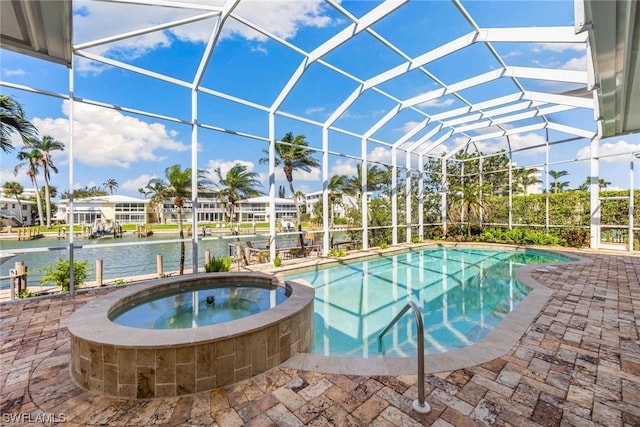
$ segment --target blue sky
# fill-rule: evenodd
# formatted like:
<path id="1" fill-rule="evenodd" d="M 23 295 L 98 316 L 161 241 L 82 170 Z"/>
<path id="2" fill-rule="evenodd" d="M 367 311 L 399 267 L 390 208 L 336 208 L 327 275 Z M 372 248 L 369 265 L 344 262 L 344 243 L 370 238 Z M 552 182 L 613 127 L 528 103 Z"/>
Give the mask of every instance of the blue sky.
<path id="1" fill-rule="evenodd" d="M 204 87 L 269 108 L 303 59 L 301 51 L 310 52 L 351 23 L 349 16 L 360 17 L 379 5 L 379 1 L 342 1 L 339 10 L 317 0 L 278 2 L 272 0 L 241 2 L 234 13 L 280 38 L 281 44 L 232 18 L 226 22 L 201 83 Z M 359 84 L 330 67 L 337 67 L 356 79 L 366 80 L 407 61 L 401 54 L 414 58 L 474 30 L 450 1 L 413 1 L 398 8 L 394 13 L 372 26 L 375 33 L 401 51 L 394 51 L 368 33 L 362 33 L 310 66 L 283 102 L 280 111 L 323 123 Z M 191 125 L 77 103 L 74 112 L 74 187 L 99 186 L 112 177 L 120 184 L 116 193 L 139 197 L 138 189 L 176 162 L 187 168 L 191 163 Z M 385 95 L 369 89 L 334 123 L 338 127 L 360 135 L 366 131 L 396 105 L 392 98 L 405 100 L 440 88 L 432 76 L 448 85 L 500 68 L 500 64 L 484 44 L 475 44 L 423 66 L 427 72 L 415 70 L 379 86 Z M 267 166 L 259 164 L 268 136 L 268 113 L 202 93 L 198 103 L 199 122 L 256 137 L 251 138 L 199 128 L 198 133 L 198 167 L 211 172 L 220 166 L 223 173 L 238 162 L 259 174 L 267 192 Z M 75 58 L 75 95 L 81 98 L 189 121 L 191 116 L 191 90 L 83 58 Z M 191 83 L 216 19 L 209 19 L 89 48 L 89 52 Z M 74 44 L 79 44 L 204 13 L 200 11 L 76 0 L 74 4 Z M 480 28 L 495 28 L 573 25 L 573 1 L 461 1 Z M 509 66 L 586 70 L 586 49 L 576 44 L 492 43 L 497 53 Z M 4 50 L 0 51 L 2 81 L 62 94 L 69 93 L 67 68 Z M 68 145 L 68 101 L 2 86 L 2 93 L 16 97 L 42 135 L 50 135 Z M 449 94 L 415 106 L 419 111 L 405 109 L 372 137 L 391 144 L 424 118 L 420 111 L 432 115 L 465 105 L 459 99 Z M 472 104 L 515 92 L 513 81 L 503 78 L 459 92 Z M 312 147 L 322 148 L 321 128 L 288 117 L 276 116 L 276 138 L 289 131 L 306 136 Z M 611 157 L 601 161 L 601 176 L 619 188 L 629 188 L 628 156 Z M 588 157 L 588 139 L 552 146 L 551 163 Z M 357 157 L 361 152 L 360 137 L 329 131 L 329 150 Z M 601 155 L 640 151 L 640 135 L 630 135 L 602 141 Z M 592 110 L 578 109 L 554 114 L 555 122 L 595 130 Z M 550 168 L 571 172 L 567 178 L 575 188 L 589 175 L 589 161 L 554 165 Z M 294 175 L 295 189 L 307 192 L 322 189 L 320 169 Z M 557 93 L 577 88 L 571 84 L 519 79 L 525 90 Z M 54 155 L 59 172 L 51 181 L 62 191 L 69 188 L 68 150 Z M 17 180 L 29 187 L 29 180 L 23 173 L 14 178 L 15 154 L 3 154 L 0 181 Z M 355 174 L 356 160 L 330 155 L 329 174 Z M 544 143 L 544 130 L 510 137 L 511 146 L 517 148 Z M 520 165 L 541 165 L 544 161 L 544 149 L 515 153 L 513 159 Z M 389 147 L 371 141 L 367 148 L 369 160 L 391 163 Z M 482 140 L 477 148 L 488 153 L 507 147 L 506 138 Z M 552 142 L 572 136 L 551 130 L 548 137 Z M 453 148 L 459 141 L 453 138 L 442 147 Z M 287 185 L 279 170 L 276 185 Z M 415 135 L 415 140 L 429 131 L 429 127 Z"/>

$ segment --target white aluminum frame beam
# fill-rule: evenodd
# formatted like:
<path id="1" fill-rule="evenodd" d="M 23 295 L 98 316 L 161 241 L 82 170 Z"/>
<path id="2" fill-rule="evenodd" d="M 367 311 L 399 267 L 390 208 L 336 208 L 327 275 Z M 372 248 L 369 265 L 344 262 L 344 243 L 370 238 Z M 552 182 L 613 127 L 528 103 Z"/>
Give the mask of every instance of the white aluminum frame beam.
<path id="1" fill-rule="evenodd" d="M 271 110 L 273 112 L 277 111 L 300 79 L 308 67 L 313 63 L 320 60 L 323 56 L 329 53 L 361 32 L 364 31 L 383 18 L 408 1 L 409 0 L 401 0 L 390 2 L 384 2 L 366 14 L 360 19 L 346 27 L 337 34 L 319 46 L 307 55 L 285 85 L 272 105 Z"/>

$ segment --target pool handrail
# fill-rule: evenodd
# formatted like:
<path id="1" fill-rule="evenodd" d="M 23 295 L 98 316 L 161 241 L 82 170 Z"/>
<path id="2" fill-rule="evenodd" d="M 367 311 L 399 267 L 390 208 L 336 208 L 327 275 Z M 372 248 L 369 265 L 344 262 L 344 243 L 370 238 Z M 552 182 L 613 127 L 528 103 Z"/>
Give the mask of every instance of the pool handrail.
<path id="1" fill-rule="evenodd" d="M 425 383 L 424 372 L 424 329 L 422 316 L 419 308 L 416 302 L 410 300 L 404 307 L 385 328 L 378 336 L 378 351 L 382 353 L 382 338 L 405 313 L 411 308 L 415 318 L 418 336 L 417 339 L 417 362 L 418 360 L 417 375 L 418 399 L 413 401 L 413 407 L 416 412 L 427 414 L 431 410 L 430 405 L 425 400 L 424 381 Z"/>

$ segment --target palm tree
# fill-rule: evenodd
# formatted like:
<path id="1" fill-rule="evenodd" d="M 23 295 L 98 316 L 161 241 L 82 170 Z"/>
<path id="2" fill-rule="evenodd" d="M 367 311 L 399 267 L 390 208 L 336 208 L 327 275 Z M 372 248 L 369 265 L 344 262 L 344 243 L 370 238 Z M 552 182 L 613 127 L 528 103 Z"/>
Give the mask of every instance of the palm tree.
<path id="1" fill-rule="evenodd" d="M 103 186 L 110 191 L 111 196 L 113 193 L 114 188 L 118 188 L 118 183 L 115 179 L 111 178 L 109 178 L 104 184 L 103 182 Z"/>
<path id="2" fill-rule="evenodd" d="M 568 186 L 568 182 L 566 182 L 558 183 L 558 179 L 569 174 L 566 170 L 558 171 L 550 170 L 548 175 L 551 175 L 554 180 L 553 186 L 552 186 L 554 194 L 555 193 L 557 193 L 559 189 L 560 190 L 561 190 L 567 186 Z"/>
<path id="3" fill-rule="evenodd" d="M 147 195 L 151 194 L 151 204 L 157 216 L 157 221 L 160 222 L 160 213 L 158 208 L 163 205 L 163 201 L 166 196 L 167 190 L 167 185 L 162 180 L 152 179 L 145 187 L 138 190 L 144 194 L 146 199 Z"/>
<path id="4" fill-rule="evenodd" d="M 37 176 L 41 162 L 42 154 L 38 149 L 25 150 L 26 147 L 23 148 L 17 155 L 18 160 L 22 162 L 15 166 L 13 174 L 17 176 L 18 172 L 24 167 L 27 168 L 26 172 L 35 188 L 36 199 L 39 219 L 39 224 L 43 225 L 43 213 L 39 187 L 37 181 Z"/>
<path id="5" fill-rule="evenodd" d="M 189 196 L 191 188 L 191 169 L 187 168 L 183 170 L 179 164 L 175 164 L 165 169 L 165 175 L 166 181 L 155 179 L 150 181 L 148 186 L 155 186 L 164 190 L 158 196 L 173 197 L 173 202 L 176 209 L 180 242 L 180 255 L 179 274 L 184 275 L 185 252 L 184 233 L 182 219 L 182 210 L 184 206 L 184 199 Z"/>
<path id="6" fill-rule="evenodd" d="M 330 206 L 330 226 L 332 227 L 334 224 L 334 205 L 337 195 L 343 192 L 349 180 L 349 178 L 345 175 L 335 175 L 330 178 L 328 185 Z"/>
<path id="7" fill-rule="evenodd" d="M 307 213 L 306 196 L 306 194 L 302 191 L 298 190 L 295 195 L 298 201 L 300 201 L 301 207 L 301 215 Z"/>
<path id="8" fill-rule="evenodd" d="M 40 140 L 36 138 L 32 138 L 25 140 L 25 146 L 39 150 L 42 154 L 40 161 L 40 165 L 42 168 L 44 180 L 46 211 L 46 224 L 47 228 L 51 228 L 51 197 L 49 187 L 50 171 L 59 172 L 53 161 L 50 152 L 59 150 L 64 151 L 64 144 L 50 136 L 42 136 L 44 137 Z"/>
<path id="9" fill-rule="evenodd" d="M 179 164 L 175 164 L 165 169 L 165 175 L 166 181 L 161 180 L 156 178 L 149 181 L 147 188 L 155 188 L 156 192 L 154 196 L 159 198 L 172 197 L 174 205 L 176 209 L 180 241 L 180 261 L 179 274 L 183 276 L 184 272 L 185 254 L 184 233 L 182 219 L 182 210 L 184 206 L 185 198 L 191 197 L 191 191 L 192 179 L 191 177 L 192 171 L 189 167 L 183 170 Z M 204 187 L 205 181 L 203 171 L 198 171 L 198 188 Z"/>
<path id="10" fill-rule="evenodd" d="M 254 188 L 262 185 L 261 184 L 257 173 L 248 171 L 247 165 L 235 164 L 226 174 L 223 179 L 220 167 L 215 170 L 219 180 L 218 186 L 223 188 L 218 195 L 226 200 L 231 205 L 230 218 L 230 222 L 233 223 L 236 201 L 261 195 L 262 193 Z"/>
<path id="11" fill-rule="evenodd" d="M 542 182 L 537 176 L 538 169 L 534 168 L 519 168 L 514 171 L 514 175 L 515 181 L 520 188 L 522 189 L 524 196 L 527 196 L 527 190 L 529 186 Z"/>
<path id="12" fill-rule="evenodd" d="M 66 199 L 70 198 L 72 194 L 75 199 L 93 197 L 106 196 L 107 192 L 100 187 L 94 186 L 91 187 L 85 186 L 86 187 L 75 189 L 72 191 L 66 190 L 62 193 L 61 198 Z M 55 196 L 51 190 L 54 186 L 50 186 L 50 194 L 52 198 Z"/>
<path id="13" fill-rule="evenodd" d="M 376 165 L 368 165 L 367 170 L 367 183 L 366 192 L 377 191 L 383 188 L 384 184 L 389 182 L 389 171 L 380 168 Z M 362 165 L 358 163 L 356 175 L 348 179 L 344 187 L 344 192 L 351 195 L 362 196 Z"/>
<path id="14" fill-rule="evenodd" d="M 3 184 L 2 190 L 4 194 L 8 197 L 14 196 L 18 203 L 20 213 L 23 211 L 21 201 L 19 197 L 24 191 L 24 187 L 20 183 L 13 181 L 8 181 Z M 22 213 L 19 218 L 17 218 L 21 226 L 23 224 Z"/>
<path id="15" fill-rule="evenodd" d="M 320 166 L 319 162 L 313 157 L 314 151 L 308 148 L 308 142 L 303 135 L 294 136 L 292 132 L 288 132 L 282 139 L 281 143 L 276 143 L 275 148 L 275 167 L 282 165 L 286 177 L 296 210 L 297 229 L 301 232 L 301 225 L 300 220 L 301 214 L 297 194 L 294 189 L 293 182 L 293 171 L 298 170 L 309 172 L 314 168 Z M 260 164 L 268 164 L 269 157 L 260 159 Z M 300 245 L 303 246 L 303 235 L 300 233 Z M 268 149 L 263 151 L 268 154 Z"/>
<path id="16" fill-rule="evenodd" d="M 585 182 L 579 186 L 578 190 L 583 191 L 588 191 L 590 187 L 591 182 L 591 178 L 590 177 L 586 177 Z M 612 183 L 602 178 L 599 178 L 599 189 L 603 189 L 607 187 Z"/>
<path id="17" fill-rule="evenodd" d="M 0 95 L 0 148 L 6 153 L 10 152 L 14 148 L 11 142 L 11 135 L 15 132 L 23 139 L 32 138 L 36 136 L 37 132 L 36 128 L 25 118 L 25 114 L 21 106 L 16 100 L 9 96 L 4 95 Z"/>
<path id="18" fill-rule="evenodd" d="M 467 230 L 469 238 L 471 235 L 471 221 L 472 217 L 478 218 L 479 214 L 486 207 L 482 204 L 481 195 L 490 191 L 491 186 L 486 183 L 480 184 L 479 180 L 468 180 L 452 185 L 448 194 L 452 194 L 453 198 L 451 209 L 448 210 L 450 219 L 455 221 L 464 212 L 464 218 L 468 224 Z"/>
<path id="19" fill-rule="evenodd" d="M 138 192 L 145 197 L 145 200 L 150 192 L 146 187 L 140 187 L 139 189 L 138 187 Z"/>

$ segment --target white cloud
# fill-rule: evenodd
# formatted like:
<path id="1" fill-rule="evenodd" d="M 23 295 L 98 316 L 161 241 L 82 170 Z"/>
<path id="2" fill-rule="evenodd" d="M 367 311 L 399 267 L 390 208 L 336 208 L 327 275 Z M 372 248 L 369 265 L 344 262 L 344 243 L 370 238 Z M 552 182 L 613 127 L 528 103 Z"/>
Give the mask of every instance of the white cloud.
<path id="1" fill-rule="evenodd" d="M 144 188 L 148 184 L 151 179 L 158 178 L 155 175 L 143 174 L 135 178 L 129 179 L 122 183 L 120 183 L 118 189 L 125 191 L 133 192 L 137 192 L 139 188 Z"/>
<path id="2" fill-rule="evenodd" d="M 332 19 L 324 15 L 325 7 L 323 2 L 318 0 L 296 1 L 255 0 L 240 3 L 234 12 L 244 17 L 250 21 L 285 39 L 294 38 L 301 27 L 315 27 L 319 28 L 326 27 L 332 24 Z M 223 37 L 236 34 L 250 40 L 263 40 L 264 36 L 230 19 L 223 31 Z"/>
<path id="3" fill-rule="evenodd" d="M 202 14 L 207 11 L 126 4 L 115 5 L 107 2 L 84 2 L 79 0 L 74 3 L 74 37 L 83 42 L 97 40 L 106 37 Z M 333 24 L 332 19 L 324 14 L 326 6 L 321 0 L 294 1 L 254 0 L 240 3 L 233 12 L 285 39 L 293 38 L 302 27 L 325 27 Z M 173 38 L 183 41 L 195 43 L 206 43 L 215 27 L 216 18 L 210 18 L 205 20 L 114 42 L 109 44 L 91 48 L 91 52 L 123 60 L 137 59 L 154 49 L 170 47 Z M 264 35 L 231 18 L 226 21 L 220 38 L 242 37 L 247 40 L 261 42 L 267 39 Z M 77 65 L 78 71 L 96 73 L 104 69 L 102 65 L 81 58 Z M 266 53 L 264 46 L 253 46 L 255 50 Z M 222 6 L 223 1 L 207 2 L 207 4 Z"/>
<path id="4" fill-rule="evenodd" d="M 294 184 L 296 192 L 301 192 L 305 194 L 311 193 L 317 191 L 319 190 L 316 188 L 312 188 L 308 185 L 303 184 L 299 186 L 295 186 L 295 181 Z M 288 186 L 285 186 L 285 197 L 288 198 L 290 197 L 290 192 Z"/>
<path id="5" fill-rule="evenodd" d="M 371 161 L 384 163 L 387 164 L 391 164 L 392 159 L 391 158 L 391 150 L 383 147 L 377 147 L 367 154 L 367 159 Z"/>
<path id="6" fill-rule="evenodd" d="M 316 107 L 310 107 L 305 110 L 305 114 L 310 115 L 316 113 L 324 112 L 325 111 L 325 107 L 318 106 Z"/>
<path id="7" fill-rule="evenodd" d="M 4 168 L 0 168 L 0 183 L 11 182 L 18 182 L 24 186 L 31 186 L 30 180 L 29 180 L 24 172 L 25 168 L 21 173 L 20 171 L 16 177 L 13 172 L 13 168 L 2 167 Z"/>
<path id="8" fill-rule="evenodd" d="M 313 182 L 321 186 L 321 172 L 320 168 L 314 168 L 309 172 L 297 170 L 293 172 L 293 184 L 295 191 L 302 191 L 304 192 L 313 191 L 317 190 L 307 190 L 311 187 L 304 182 Z M 284 173 L 282 167 L 278 167 L 275 171 L 276 189 L 276 195 L 278 190 L 279 186 L 283 186 L 285 189 L 285 193 L 288 197 L 290 193 L 289 186 Z M 268 192 L 269 178 L 268 172 L 258 174 L 263 183 L 262 191 Z"/>
<path id="9" fill-rule="evenodd" d="M 157 152 L 161 150 L 176 151 L 187 151 L 190 147 L 176 140 L 177 133 L 166 129 L 165 125 L 158 123 L 148 123 L 131 116 L 126 116 L 115 110 L 78 103 L 74 107 L 74 152 L 75 160 L 86 165 L 98 167 L 114 167 L 129 168 L 132 163 L 143 161 L 160 161 L 165 158 Z M 67 118 L 36 118 L 32 120 L 41 135 L 49 135 L 68 145 L 68 133 L 69 127 Z M 63 102 L 63 112 L 68 116 L 68 101 Z M 67 158 L 67 153 L 56 153 L 55 157 L 62 157 L 64 162 Z"/>
<path id="10" fill-rule="evenodd" d="M 609 156 L 607 157 L 601 157 L 601 162 L 612 163 L 629 163 L 629 157 L 625 155 L 615 156 L 610 156 L 617 154 L 626 154 L 634 152 L 640 152 L 640 143 L 636 144 L 630 143 L 625 140 L 621 140 L 611 143 L 601 143 L 599 151 L 601 156 Z M 579 150 L 576 155 L 578 159 L 585 159 L 590 158 L 590 147 L 586 146 Z"/>
<path id="11" fill-rule="evenodd" d="M 344 158 L 339 158 L 331 168 L 329 172 L 329 176 L 340 175 L 345 175 L 349 177 L 357 175 L 357 165 L 360 163 L 354 159 Z"/>
<path id="12" fill-rule="evenodd" d="M 534 46 L 533 51 L 536 52 L 546 51 L 559 52 L 564 52 L 569 50 L 578 51 L 586 51 L 586 44 L 582 43 L 539 43 Z"/>
<path id="13" fill-rule="evenodd" d="M 520 51 L 511 51 L 507 53 L 502 55 L 503 60 L 504 59 L 508 59 L 514 57 L 516 57 L 522 55 L 522 52 Z"/>
<path id="14" fill-rule="evenodd" d="M 566 70 L 585 71 L 587 68 L 587 64 L 586 55 L 571 59 L 564 64 L 558 68 Z"/>
<path id="15" fill-rule="evenodd" d="M 425 107 L 444 108 L 450 106 L 455 102 L 454 100 L 450 98 L 444 99 L 440 98 L 436 98 L 419 104 L 418 107 L 424 108 Z"/>
<path id="16" fill-rule="evenodd" d="M 232 160 L 216 159 L 212 159 L 207 162 L 205 169 L 207 174 L 207 178 L 215 185 L 219 184 L 219 179 L 215 170 L 219 168 L 221 172 L 223 179 L 229 171 L 237 164 L 239 164 L 247 167 L 247 171 L 254 172 L 255 167 L 254 163 L 249 161 L 243 160 Z M 262 181 L 263 183 L 266 181 Z"/>
<path id="17" fill-rule="evenodd" d="M 293 172 L 294 188 L 296 187 L 296 181 L 314 181 L 321 182 L 321 172 L 320 168 L 314 168 L 309 172 L 297 170 Z M 277 168 L 276 178 L 277 180 L 286 182 L 286 178 L 281 168 Z"/>
<path id="18" fill-rule="evenodd" d="M 22 76 L 26 74 L 26 72 L 22 69 L 11 69 L 3 68 L 2 71 L 3 74 L 8 77 L 13 76 Z"/>
<path id="19" fill-rule="evenodd" d="M 262 45 L 258 45 L 256 46 L 252 46 L 251 49 L 252 52 L 256 52 L 266 55 L 268 54 L 268 50 Z"/>
<path id="20" fill-rule="evenodd" d="M 398 129 L 399 130 L 403 132 L 407 133 L 411 131 L 416 127 L 422 123 L 423 122 L 417 121 L 411 121 L 404 123 L 403 126 Z"/>
<path id="21" fill-rule="evenodd" d="M 536 152 L 544 152 L 545 150 L 544 145 L 546 141 L 543 135 L 533 133 L 525 134 L 510 135 L 509 138 L 511 149 L 515 150 L 528 147 L 542 145 L 542 146 L 529 152 L 533 153 Z"/>
<path id="22" fill-rule="evenodd" d="M 171 8 L 151 7 L 139 5 L 116 5 L 105 2 L 92 2 L 76 1 L 74 5 L 74 38 L 82 42 L 98 40 L 102 38 L 141 29 L 193 15 L 195 12 Z M 171 42 L 168 32 L 157 31 L 151 33 L 91 48 L 89 51 L 96 54 L 109 56 L 124 60 L 138 57 L 153 49 L 169 46 Z M 80 57 L 77 63 L 77 69 L 81 72 L 99 72 L 103 70 L 104 66 Z"/>
<path id="23" fill-rule="evenodd" d="M 441 145 L 440 145 L 429 152 L 428 155 L 434 157 L 440 157 L 444 154 L 446 154 L 447 150 L 445 146 Z"/>
<path id="24" fill-rule="evenodd" d="M 340 117 L 340 119 L 348 119 L 353 120 L 367 118 L 376 118 L 381 116 L 387 113 L 389 111 L 382 109 L 377 110 L 367 111 L 363 113 L 353 113 L 348 110 L 343 113 Z"/>

